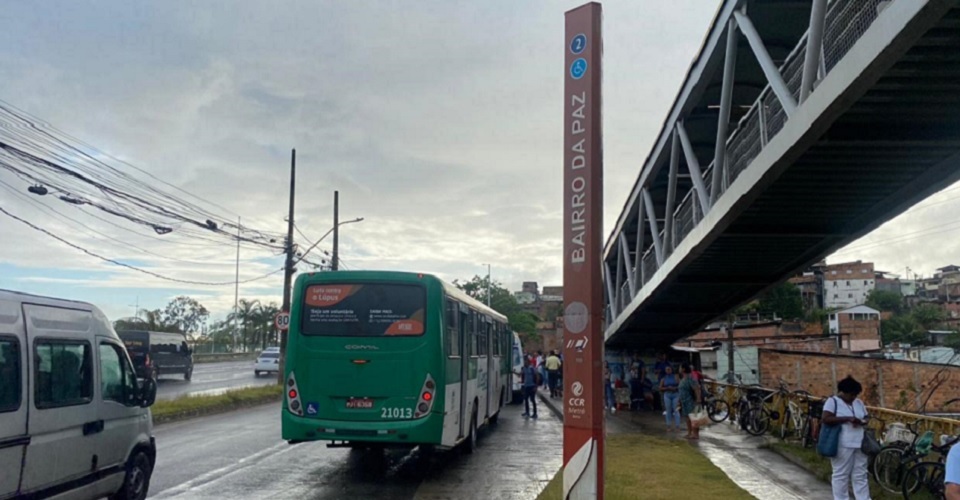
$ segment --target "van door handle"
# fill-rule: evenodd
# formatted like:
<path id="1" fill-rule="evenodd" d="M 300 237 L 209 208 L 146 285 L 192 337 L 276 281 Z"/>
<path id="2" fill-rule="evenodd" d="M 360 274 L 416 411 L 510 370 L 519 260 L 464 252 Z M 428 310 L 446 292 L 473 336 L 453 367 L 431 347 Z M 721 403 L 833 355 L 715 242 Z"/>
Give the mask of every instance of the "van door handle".
<path id="1" fill-rule="evenodd" d="M 102 432 L 104 429 L 104 420 L 98 420 L 91 422 L 85 423 L 83 426 L 83 435 L 85 436 Z"/>

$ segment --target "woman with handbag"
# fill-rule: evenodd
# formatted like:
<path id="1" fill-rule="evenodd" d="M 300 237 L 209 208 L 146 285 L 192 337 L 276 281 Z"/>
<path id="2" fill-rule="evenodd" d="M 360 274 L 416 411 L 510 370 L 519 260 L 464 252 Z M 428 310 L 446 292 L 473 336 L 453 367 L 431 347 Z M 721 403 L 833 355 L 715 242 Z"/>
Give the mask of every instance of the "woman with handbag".
<path id="1" fill-rule="evenodd" d="M 868 466 L 868 457 L 862 450 L 866 438 L 864 430 L 868 417 L 866 406 L 857 396 L 862 392 L 862 385 L 850 376 L 837 383 L 838 394 L 830 398 L 824 403 L 822 423 L 832 429 L 822 429 L 821 433 L 834 436 L 837 441 L 835 455 L 830 458 L 833 472 L 832 479 L 832 487 L 835 500 L 849 500 L 848 490 L 852 479 L 855 500 L 870 500 L 867 466 Z M 839 433 L 830 432 L 839 425 Z M 820 443 L 818 449 L 824 444 Z"/>
<path id="2" fill-rule="evenodd" d="M 699 426 L 693 424 L 690 417 L 694 412 L 701 401 L 701 397 L 699 381 L 694 379 L 691 367 L 688 363 L 684 363 L 681 367 L 680 371 L 682 379 L 678 387 L 680 403 L 680 414 L 682 419 L 686 422 L 687 432 L 686 438 L 691 439 L 699 439 Z"/>

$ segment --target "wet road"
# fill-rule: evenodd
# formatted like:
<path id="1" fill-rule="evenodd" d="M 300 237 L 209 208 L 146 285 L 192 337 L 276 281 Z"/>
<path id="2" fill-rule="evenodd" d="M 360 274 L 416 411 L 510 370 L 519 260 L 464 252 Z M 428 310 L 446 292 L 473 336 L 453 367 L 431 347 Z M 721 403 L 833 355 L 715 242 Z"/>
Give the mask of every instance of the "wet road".
<path id="1" fill-rule="evenodd" d="M 255 377 L 253 369 L 253 361 L 244 361 L 195 364 L 192 380 L 188 382 L 184 380 L 181 374 L 161 375 L 158 384 L 157 399 L 172 399 L 179 396 L 186 395 L 218 394 L 227 390 L 276 383 L 276 375 L 272 374 Z"/>
<path id="2" fill-rule="evenodd" d="M 431 456 L 416 450 L 389 450 L 383 454 L 326 448 L 324 443 L 287 444 L 279 439 L 279 406 L 267 405 L 252 409 L 156 427 L 158 458 L 150 489 L 151 498 L 203 499 L 212 498 L 251 499 L 271 498 L 304 500 L 311 499 L 372 498 L 379 500 L 500 499 L 535 499 L 560 467 L 562 452 L 562 423 L 545 411 L 537 421 L 521 419 L 518 407 L 507 406 L 498 425 L 480 434 L 478 450 L 471 456 L 456 451 L 438 452 Z"/>

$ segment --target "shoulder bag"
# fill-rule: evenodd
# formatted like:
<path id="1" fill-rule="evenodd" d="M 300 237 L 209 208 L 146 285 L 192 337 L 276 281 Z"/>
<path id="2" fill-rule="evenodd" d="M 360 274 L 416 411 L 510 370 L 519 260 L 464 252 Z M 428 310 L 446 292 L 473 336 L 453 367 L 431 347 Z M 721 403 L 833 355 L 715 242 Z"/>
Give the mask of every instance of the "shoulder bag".
<path id="1" fill-rule="evenodd" d="M 817 451 L 819 455 L 829 458 L 836 457 L 838 453 L 841 424 L 829 425 L 825 424 L 821 426 L 817 447 Z M 836 414 L 836 402 L 834 402 L 835 406 L 834 415 Z"/>

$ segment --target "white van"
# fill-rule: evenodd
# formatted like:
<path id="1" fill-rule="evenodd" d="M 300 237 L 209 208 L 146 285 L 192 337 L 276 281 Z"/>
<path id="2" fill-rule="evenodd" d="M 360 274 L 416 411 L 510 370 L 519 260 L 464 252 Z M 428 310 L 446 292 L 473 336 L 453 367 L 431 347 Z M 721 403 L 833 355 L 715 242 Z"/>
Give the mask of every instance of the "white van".
<path id="1" fill-rule="evenodd" d="M 85 303 L 48 298 L 0 290 L 0 498 L 37 498 L 90 499 L 108 496 L 112 499 L 135 500 L 145 499 L 155 459 L 155 448 L 149 407 L 156 397 L 156 383 L 148 379 L 139 384 L 126 350 L 105 316 L 95 307 Z"/>

